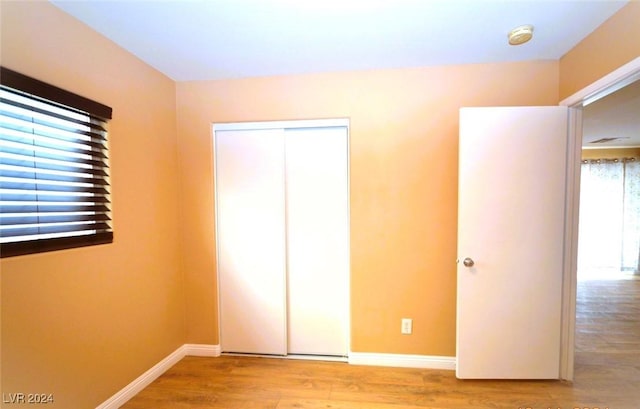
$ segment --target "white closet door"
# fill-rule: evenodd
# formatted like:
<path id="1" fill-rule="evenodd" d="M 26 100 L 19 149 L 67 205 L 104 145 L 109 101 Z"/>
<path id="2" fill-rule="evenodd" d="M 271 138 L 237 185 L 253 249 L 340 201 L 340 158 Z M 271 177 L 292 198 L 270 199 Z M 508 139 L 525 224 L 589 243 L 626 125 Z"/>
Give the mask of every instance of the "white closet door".
<path id="1" fill-rule="evenodd" d="M 285 209 L 284 174 L 284 134 L 282 130 L 236 131 L 215 131 L 216 194 L 218 262 L 220 290 L 221 346 L 223 352 L 237 352 L 286 355 Z"/>
<path id="2" fill-rule="evenodd" d="M 348 152 L 346 127 L 288 129 L 285 133 L 286 159 L 286 173 L 288 304 L 288 353 L 347 356 L 348 350 L 349 249 L 348 230 Z"/>

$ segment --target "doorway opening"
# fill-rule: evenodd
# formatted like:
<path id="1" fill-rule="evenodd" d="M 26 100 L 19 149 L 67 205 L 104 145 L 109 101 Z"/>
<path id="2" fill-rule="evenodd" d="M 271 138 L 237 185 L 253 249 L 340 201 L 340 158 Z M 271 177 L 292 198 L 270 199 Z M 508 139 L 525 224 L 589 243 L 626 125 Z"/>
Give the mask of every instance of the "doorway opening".
<path id="1" fill-rule="evenodd" d="M 580 201 L 578 263 L 578 281 L 597 280 L 631 279 L 639 273 L 640 253 L 640 114 L 640 79 L 583 108 L 583 126 Z"/>
<path id="2" fill-rule="evenodd" d="M 578 369 L 588 368 L 625 377 L 624 372 L 640 364 L 640 259 L 640 115 L 640 80 L 636 81 L 588 105 L 583 108 L 583 124 L 578 255 L 577 274 L 575 364 Z"/>
<path id="3" fill-rule="evenodd" d="M 640 245 L 638 239 L 621 239 L 626 235 L 634 236 L 634 225 L 640 217 L 636 211 L 629 211 L 636 204 L 624 202 L 640 200 L 637 188 L 624 186 L 625 164 L 632 163 L 629 168 L 637 166 L 640 150 L 640 131 L 632 137 L 626 127 L 636 127 L 638 107 L 633 107 L 635 103 L 640 104 L 640 57 L 630 62 L 566 99 L 560 105 L 572 107 L 573 125 L 581 130 L 571 148 L 573 164 L 568 163 L 574 174 L 569 176 L 569 223 L 566 241 L 568 259 L 563 288 L 563 332 L 561 373 L 563 379 L 573 380 L 575 367 L 588 367 L 597 372 L 599 366 L 606 367 L 608 371 L 618 368 L 623 371 L 630 365 L 637 366 L 639 362 L 629 358 L 640 356 L 639 329 L 640 288 L 637 274 Z M 625 101 L 628 106 L 614 114 L 604 115 L 611 110 L 609 100 Z M 617 218 L 616 222 L 603 222 L 609 217 Z M 622 198 L 613 200 L 617 191 Z M 627 109 L 631 110 L 627 118 L 623 118 Z M 583 149 L 583 145 L 600 149 Z M 608 165 L 598 169 L 598 163 Z M 626 205 L 628 216 L 623 216 Z M 608 133 L 604 137 L 602 127 Z"/>

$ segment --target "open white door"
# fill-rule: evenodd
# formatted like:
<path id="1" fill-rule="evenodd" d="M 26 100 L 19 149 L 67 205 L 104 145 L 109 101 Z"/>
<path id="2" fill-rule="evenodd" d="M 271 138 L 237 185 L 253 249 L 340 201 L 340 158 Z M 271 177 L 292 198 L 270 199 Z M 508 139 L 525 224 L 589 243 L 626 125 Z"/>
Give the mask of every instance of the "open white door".
<path id="1" fill-rule="evenodd" d="M 488 108 L 462 108 L 460 113 L 459 180 L 457 319 L 457 378 L 468 379 L 559 379 L 563 264 L 567 167 L 568 107 L 493 107 Z"/>

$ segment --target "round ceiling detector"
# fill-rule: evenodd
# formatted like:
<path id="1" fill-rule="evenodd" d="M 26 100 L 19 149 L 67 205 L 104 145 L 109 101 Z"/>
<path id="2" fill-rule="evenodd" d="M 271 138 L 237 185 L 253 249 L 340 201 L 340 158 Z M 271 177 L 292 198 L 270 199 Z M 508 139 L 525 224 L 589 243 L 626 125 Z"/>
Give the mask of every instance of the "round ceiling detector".
<path id="1" fill-rule="evenodd" d="M 509 45 L 519 45 L 528 42 L 532 38 L 533 34 L 533 25 L 523 25 L 518 27 L 517 27 L 510 31 L 508 35 Z"/>

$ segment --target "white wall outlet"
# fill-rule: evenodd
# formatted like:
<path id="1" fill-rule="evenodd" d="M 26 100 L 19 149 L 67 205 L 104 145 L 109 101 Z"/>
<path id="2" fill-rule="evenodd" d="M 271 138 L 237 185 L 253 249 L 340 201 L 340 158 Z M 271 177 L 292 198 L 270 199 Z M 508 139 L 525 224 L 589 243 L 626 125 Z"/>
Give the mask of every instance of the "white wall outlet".
<path id="1" fill-rule="evenodd" d="M 408 318 L 402 318 L 401 321 L 401 333 L 404 334 L 411 334 L 412 332 L 412 319 Z"/>

